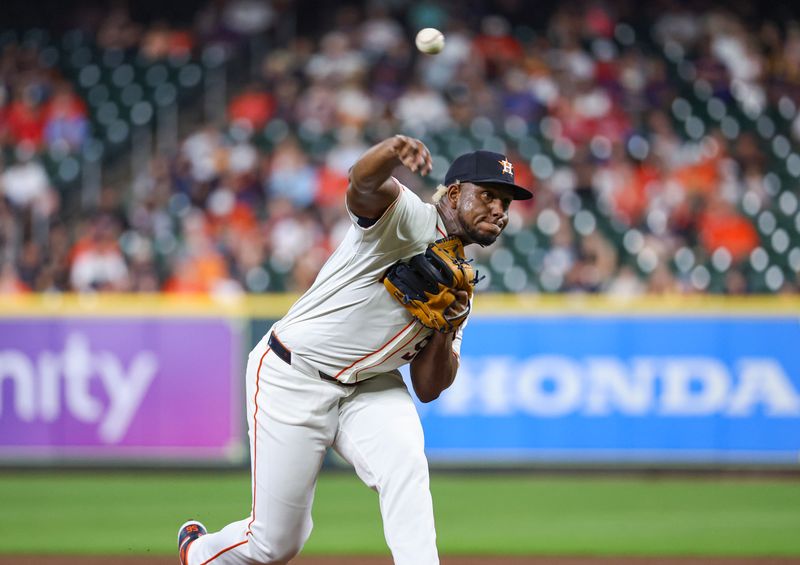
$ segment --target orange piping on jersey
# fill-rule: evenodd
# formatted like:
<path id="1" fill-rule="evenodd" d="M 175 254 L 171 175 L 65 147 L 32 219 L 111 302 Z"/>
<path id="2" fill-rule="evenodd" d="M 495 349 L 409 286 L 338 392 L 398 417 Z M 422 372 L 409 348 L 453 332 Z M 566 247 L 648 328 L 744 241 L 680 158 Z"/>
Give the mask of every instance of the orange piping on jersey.
<path id="1" fill-rule="evenodd" d="M 423 326 L 407 341 L 400 346 L 394 353 L 384 360 L 380 362 L 364 367 L 356 371 L 355 375 L 357 379 L 359 373 L 367 369 L 372 368 L 390 359 L 399 352 L 403 350 L 407 345 L 415 339 L 424 328 Z"/>
<path id="2" fill-rule="evenodd" d="M 254 404 L 255 406 L 253 420 L 253 468 L 252 472 L 253 476 L 253 489 L 251 519 L 247 526 L 246 536 L 252 535 L 251 526 L 255 520 L 256 496 L 257 492 L 256 485 L 256 479 L 257 475 L 256 471 L 257 463 L 257 435 L 258 395 L 260 387 L 260 373 L 264 359 L 271 349 L 268 347 L 260 359 L 258 368 L 256 374 L 256 388 L 254 396 Z"/>
<path id="3" fill-rule="evenodd" d="M 244 540 L 226 548 L 222 550 L 208 560 L 204 561 L 201 565 L 206 565 L 214 560 L 218 557 L 230 550 L 242 545 L 248 543 L 248 540 Z"/>
<path id="4" fill-rule="evenodd" d="M 437 213 L 436 226 L 436 230 L 441 236 L 446 238 L 447 234 L 441 229 L 439 225 L 441 218 L 442 217 L 438 215 L 438 211 Z"/>
<path id="5" fill-rule="evenodd" d="M 341 374 L 351 368 L 356 364 L 371 356 L 376 354 L 383 350 L 399 336 L 409 327 L 416 321 L 412 320 L 403 328 L 381 347 L 377 350 L 371 353 L 366 355 L 359 359 L 355 361 L 335 375 L 334 376 L 335 379 L 338 379 Z"/>

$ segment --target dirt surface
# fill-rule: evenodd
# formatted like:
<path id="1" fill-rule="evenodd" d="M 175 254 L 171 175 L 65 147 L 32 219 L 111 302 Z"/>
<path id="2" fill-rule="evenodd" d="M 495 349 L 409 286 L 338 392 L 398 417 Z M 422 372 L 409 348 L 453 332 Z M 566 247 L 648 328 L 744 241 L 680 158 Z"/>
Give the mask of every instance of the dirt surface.
<path id="1" fill-rule="evenodd" d="M 776 557 L 727 558 L 713 557 L 534 557 L 444 556 L 441 561 L 443 565 L 800 565 L 800 558 Z M 66 557 L 52 556 L 0 556 L 0 565 L 178 565 L 177 557 L 153 556 L 122 557 L 118 556 L 70 556 Z M 292 561 L 292 565 L 393 565 L 389 557 L 349 556 L 336 556 L 334 557 L 302 557 Z"/>

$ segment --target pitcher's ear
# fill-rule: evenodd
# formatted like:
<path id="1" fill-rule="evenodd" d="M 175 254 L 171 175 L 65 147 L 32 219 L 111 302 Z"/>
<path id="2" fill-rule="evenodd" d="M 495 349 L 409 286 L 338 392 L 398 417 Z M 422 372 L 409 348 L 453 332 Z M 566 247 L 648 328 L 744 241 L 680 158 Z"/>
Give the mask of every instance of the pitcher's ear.
<path id="1" fill-rule="evenodd" d="M 459 183 L 454 183 L 449 185 L 447 190 L 446 197 L 448 202 L 453 208 L 457 207 L 458 200 L 463 186 Z"/>

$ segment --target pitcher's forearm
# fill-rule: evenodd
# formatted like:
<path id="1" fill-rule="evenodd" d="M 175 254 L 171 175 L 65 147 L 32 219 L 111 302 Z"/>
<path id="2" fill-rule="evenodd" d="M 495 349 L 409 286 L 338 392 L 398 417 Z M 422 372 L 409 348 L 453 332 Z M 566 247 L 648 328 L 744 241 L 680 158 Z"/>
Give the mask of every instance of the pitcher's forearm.
<path id="1" fill-rule="evenodd" d="M 458 358 L 452 348 L 454 333 L 446 333 L 434 332 L 430 341 L 411 363 L 410 369 L 412 385 L 417 396 L 423 402 L 429 402 L 435 399 L 454 382 L 459 363 Z"/>

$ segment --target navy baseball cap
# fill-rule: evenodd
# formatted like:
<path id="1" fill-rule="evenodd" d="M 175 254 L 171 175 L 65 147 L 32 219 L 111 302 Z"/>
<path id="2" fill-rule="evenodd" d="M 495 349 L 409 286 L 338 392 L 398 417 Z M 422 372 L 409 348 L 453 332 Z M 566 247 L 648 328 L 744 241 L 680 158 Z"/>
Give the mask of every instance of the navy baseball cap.
<path id="1" fill-rule="evenodd" d="M 503 154 L 482 150 L 478 150 L 457 157 L 450 166 L 445 176 L 444 182 L 446 186 L 458 182 L 470 182 L 476 184 L 483 184 L 510 189 L 513 200 L 525 200 L 530 199 L 534 196 L 529 190 L 515 184 L 513 166 Z"/>

